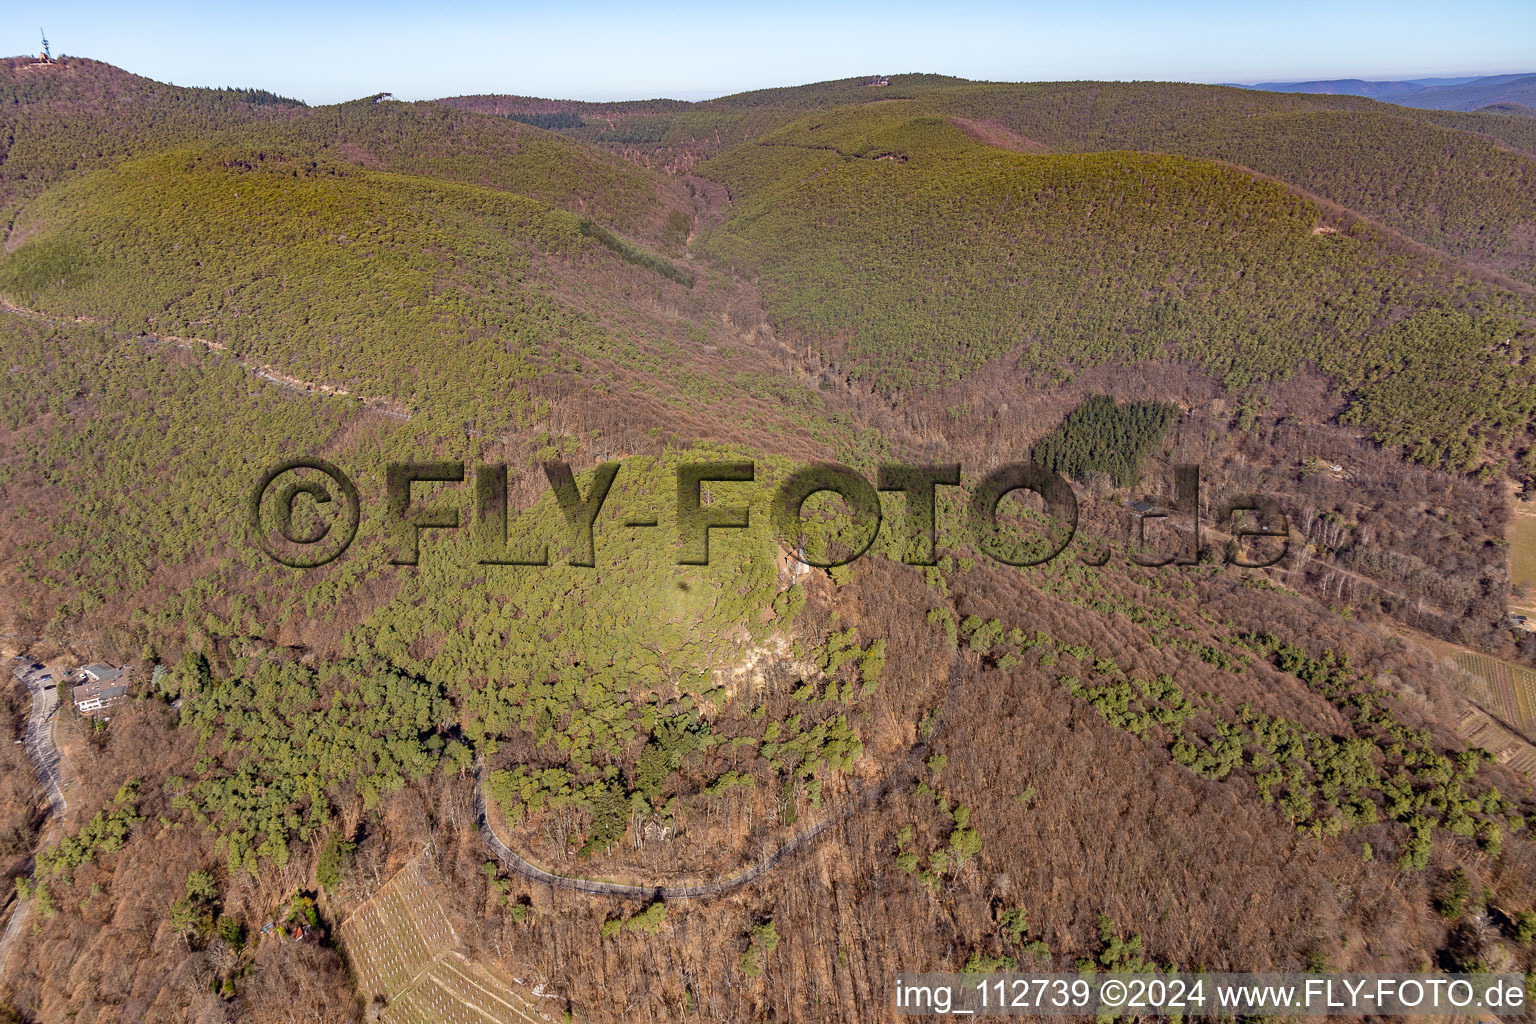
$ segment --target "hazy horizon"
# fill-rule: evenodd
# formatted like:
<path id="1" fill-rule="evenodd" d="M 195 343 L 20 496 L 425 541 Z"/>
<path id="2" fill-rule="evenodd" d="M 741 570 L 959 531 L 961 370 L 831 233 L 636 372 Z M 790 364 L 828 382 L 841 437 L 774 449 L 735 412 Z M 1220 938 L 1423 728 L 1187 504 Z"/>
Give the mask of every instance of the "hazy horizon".
<path id="1" fill-rule="evenodd" d="M 693 4 L 663 8 L 605 3 L 555 10 L 470 4 L 432 12 L 397 2 L 366 6 L 349 3 L 323 10 L 282 0 L 255 16 L 207 13 L 185 3 L 135 12 L 94 0 L 18 4 L 4 46 L 14 54 L 37 52 L 39 27 L 47 31 L 54 52 L 102 60 L 151 78 L 180 85 L 261 87 L 319 105 L 387 91 L 407 101 L 477 93 L 516 94 L 575 100 L 703 99 L 764 88 L 918 69 L 985 81 L 1173 81 L 1247 84 L 1359 78 L 1370 81 L 1524 73 L 1536 48 L 1536 6 L 1501 0 L 1482 5 L 1476 22 L 1434 5 L 1301 3 L 1282 11 L 1237 9 L 1206 0 L 1182 0 L 1155 11 L 1121 0 L 1106 0 L 1070 11 L 975 0 L 947 9 L 941 18 L 909 3 L 788 4 L 766 15 Z"/>
<path id="2" fill-rule="evenodd" d="M 1251 87 L 1267 84 L 1297 84 L 1338 81 L 1361 81 L 1373 83 L 1469 79 L 1490 77 L 1536 75 L 1536 71 L 1509 71 L 1405 73 L 1388 77 L 1341 74 L 1302 79 L 1234 79 L 1219 81 L 1185 77 L 1156 79 L 1103 76 L 1092 78 L 977 79 L 943 70 L 860 70 L 852 73 L 803 81 L 781 81 L 726 91 L 705 91 L 695 95 L 666 94 L 642 89 L 624 94 L 560 95 L 509 89 L 489 89 L 476 92 L 431 92 L 421 95 L 401 95 L 398 90 L 381 89 L 324 100 L 312 100 L 302 96 L 293 97 L 315 107 L 381 94 L 407 101 L 443 99 L 474 95 L 512 95 L 560 101 L 600 103 L 605 102 L 639 102 L 649 100 L 675 100 L 699 102 L 771 88 L 797 88 L 870 75 L 893 77 L 921 74 L 965 79 L 981 84 L 1036 83 L 1081 81 L 1128 82 L 1164 82 Z M 126 71 L 169 84 L 191 88 L 258 88 L 291 95 L 260 81 L 182 81 L 145 74 L 136 68 L 113 61 L 104 61 Z M 54 49 L 53 57 L 104 60 L 95 54 L 65 52 Z M 26 57 L 30 53 L 17 53 L 10 57 Z"/>

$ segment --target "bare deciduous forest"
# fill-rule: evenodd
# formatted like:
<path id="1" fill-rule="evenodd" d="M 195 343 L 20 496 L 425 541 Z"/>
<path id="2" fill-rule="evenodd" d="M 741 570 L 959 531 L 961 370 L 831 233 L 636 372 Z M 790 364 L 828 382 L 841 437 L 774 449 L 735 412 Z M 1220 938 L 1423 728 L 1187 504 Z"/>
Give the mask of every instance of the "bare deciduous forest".
<path id="1" fill-rule="evenodd" d="M 499 96 L 313 107 L 260 90 L 188 90 L 71 57 L 0 64 L 0 362 L 0 646 L 55 673 L 68 811 L 53 819 L 23 742 L 31 696 L 8 672 L 1 695 L 0 856 L 7 878 L 0 1017 L 25 1021 L 406 1021 L 471 977 L 557 1021 L 864 1021 L 889 1019 L 895 971 L 1145 969 L 1534 971 L 1536 959 L 1535 718 L 1470 686 L 1456 653 L 1536 667 L 1536 636 L 1510 617 L 1511 509 L 1535 487 L 1530 118 L 1385 107 L 1365 99 L 1148 84 L 992 85 L 929 75 L 837 82 L 688 103 L 589 104 Z M 774 536 L 772 489 L 810 462 L 843 463 L 873 484 L 882 465 L 960 463 L 962 486 L 937 489 L 934 565 L 908 564 L 909 497 L 885 491 L 873 546 L 849 565 L 808 567 L 847 541 L 841 500 L 808 501 L 804 552 Z M 322 568 L 287 569 L 260 551 L 245 524 L 252 483 L 279 461 L 303 455 L 341 466 L 361 499 L 356 541 Z M 1079 533 L 1057 559 L 1016 567 L 987 556 L 969 497 L 989 471 L 1034 458 L 1070 480 Z M 386 886 L 411 864 L 454 939 L 409 955 L 458 972 L 369 992 L 353 914 L 401 915 Z M 679 564 L 679 467 L 747 461 L 754 477 L 704 483 L 699 503 L 717 518 L 708 565 Z M 464 480 L 424 478 L 396 510 L 421 520 L 418 563 L 398 565 L 386 466 L 463 462 Z M 566 462 L 582 501 L 614 474 L 593 533 L 594 568 L 543 467 Z M 74 671 L 99 661 L 126 669 L 130 693 L 97 717 L 67 699 Z M 1043 503 L 1017 492 L 998 507 L 1011 544 L 1041 551 Z M 1225 508 L 1259 494 L 1286 518 L 1282 537 L 1242 538 Z M 504 537 L 474 515 L 479 466 L 507 467 Z M 298 531 L 338 525 L 335 507 L 295 488 Z M 1197 505 L 1175 483 L 1185 466 L 1200 467 Z"/>

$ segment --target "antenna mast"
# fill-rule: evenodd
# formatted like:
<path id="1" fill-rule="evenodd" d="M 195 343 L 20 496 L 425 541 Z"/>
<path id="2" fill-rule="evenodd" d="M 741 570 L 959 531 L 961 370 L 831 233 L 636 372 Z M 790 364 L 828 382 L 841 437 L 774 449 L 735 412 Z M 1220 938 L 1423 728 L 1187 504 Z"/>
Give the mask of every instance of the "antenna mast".
<path id="1" fill-rule="evenodd" d="M 40 33 L 42 37 L 43 55 L 45 59 L 50 60 L 52 59 L 48 41 L 44 30 L 40 28 Z"/>

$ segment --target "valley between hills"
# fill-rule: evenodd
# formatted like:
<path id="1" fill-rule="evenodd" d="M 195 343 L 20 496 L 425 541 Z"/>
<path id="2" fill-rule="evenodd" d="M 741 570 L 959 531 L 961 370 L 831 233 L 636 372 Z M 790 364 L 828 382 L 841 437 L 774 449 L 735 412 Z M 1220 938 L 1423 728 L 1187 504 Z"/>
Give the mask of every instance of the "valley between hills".
<path id="1" fill-rule="evenodd" d="M 1526 628 L 1536 583 L 1536 240 L 1536 120 L 1515 111 L 1426 110 L 1349 96 L 1161 83 L 983 83 L 929 74 L 857 78 L 704 100 L 591 103 L 503 95 L 310 106 L 265 90 L 177 88 L 86 58 L 0 61 L 0 638 L 4 654 L 0 853 L 7 888 L 0 1021 L 868 1021 L 894 1018 L 887 985 L 895 971 L 1536 971 L 1536 633 Z M 245 526 L 252 486 L 273 465 L 300 456 L 342 467 L 361 496 L 356 538 L 333 562 L 297 570 L 270 559 Z M 773 489 L 809 463 L 838 463 L 875 482 L 882 466 L 959 464 L 961 486 L 937 489 L 932 565 L 913 558 L 910 496 L 882 489 L 880 526 L 861 558 L 822 568 L 861 546 L 840 498 L 808 500 L 803 547 L 774 530 Z M 988 472 L 1030 458 L 1071 482 L 1078 536 L 1059 558 L 1019 567 L 990 556 L 967 499 Z M 708 565 L 679 564 L 679 469 L 703 463 L 753 463 L 753 479 L 704 483 L 703 508 L 747 522 L 710 533 Z M 403 462 L 463 463 L 463 480 L 423 478 L 399 511 L 458 527 L 421 529 L 419 562 L 399 565 L 386 470 Z M 493 564 L 472 477 L 505 466 L 503 544 L 548 549 L 547 565 Z M 1041 501 L 1018 490 L 999 507 L 1008 544 L 1038 554 L 1053 535 Z M 551 491 L 550 463 L 570 466 L 578 498 L 609 488 L 588 536 Z M 1227 507 L 1260 494 L 1285 516 L 1284 537 L 1240 537 Z M 67 692 L 87 668 L 127 681 L 104 711 Z M 336 503 L 302 500 L 295 537 L 336 526 Z M 1200 467 L 1200 499 L 1180 504 L 1179 466 Z M 34 769 L 62 752 L 59 801 Z M 59 701 L 41 743 L 33 699 Z"/>

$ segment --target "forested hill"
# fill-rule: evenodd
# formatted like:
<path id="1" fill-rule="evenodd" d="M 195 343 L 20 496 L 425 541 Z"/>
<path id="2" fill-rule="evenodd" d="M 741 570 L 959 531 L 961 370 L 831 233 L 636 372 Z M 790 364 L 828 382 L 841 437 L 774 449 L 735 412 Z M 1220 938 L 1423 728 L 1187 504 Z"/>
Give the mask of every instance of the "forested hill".
<path id="1" fill-rule="evenodd" d="M 207 135 L 234 125 L 281 121 L 301 113 L 304 104 L 260 89 L 207 89 L 178 87 L 150 80 L 98 61 L 71 56 L 44 66 L 30 57 L 0 59 L 0 211 L 7 221 L 15 203 L 40 192 L 49 182 L 96 167 L 109 166 L 131 156 Z"/>
<path id="2" fill-rule="evenodd" d="M 569 112 L 598 121 L 641 116 L 664 118 L 691 112 L 736 112 L 773 109 L 796 112 L 867 102 L 873 99 L 905 99 L 972 83 L 959 77 L 928 74 L 906 74 L 890 76 L 866 76 L 795 86 L 753 90 L 698 102 L 666 99 L 611 102 L 578 101 L 495 94 L 466 95 L 441 99 L 437 102 L 462 109 L 500 116 L 561 112 Z"/>
<path id="3" fill-rule="evenodd" d="M 0 178 L 15 196 L 196 135 L 208 150 L 88 177 L 16 216 L 0 276 L 17 300 L 83 315 L 146 317 L 166 333 L 223 332 L 286 372 L 405 401 L 420 383 L 377 371 L 399 355 L 384 348 L 343 368 L 308 330 L 273 331 L 294 319 L 266 294 L 274 279 L 242 249 L 215 260 L 192 253 L 249 234 L 248 222 L 168 248 L 129 223 L 217 224 L 243 171 L 297 175 L 303 186 L 373 197 L 404 185 L 385 171 L 499 191 L 578 216 L 576 251 L 551 220 L 535 232 L 534 262 L 551 268 L 597 246 L 677 282 L 721 271 L 753 279 L 773 326 L 805 337 L 822 361 L 892 397 L 955 384 L 993 360 L 1012 359 L 1046 382 L 1107 361 L 1189 358 L 1246 400 L 1305 367 L 1321 368 L 1345 397 L 1345 418 L 1413 458 L 1462 471 L 1531 473 L 1532 364 L 1527 360 L 1536 264 L 1536 122 L 1514 117 L 1404 110 L 1357 98 L 1270 94 L 1207 86 L 1102 83 L 982 84 L 935 76 L 857 78 L 686 104 L 645 102 L 606 108 L 623 143 L 609 143 L 608 121 L 549 131 L 513 118 L 552 117 L 559 104 L 501 104 L 508 117 L 371 98 L 319 109 L 253 99 L 242 93 L 165 88 L 97 63 L 73 61 L 53 69 L 7 64 L 17 136 Z M 335 228 L 343 247 L 305 281 L 307 323 L 351 323 L 377 288 L 398 294 L 382 263 L 354 259 L 358 239 L 386 238 L 359 206 Z M 583 312 L 603 335 L 628 318 L 656 322 L 632 291 L 607 310 L 590 296 L 606 277 L 584 259 L 535 291 Z M 715 158 L 692 166 L 693 181 L 643 166 L 652 155 L 693 145 L 705 131 Z M 529 360 L 520 377 L 572 344 L 523 333 L 500 354 Z M 304 213 L 294 191 L 272 191 L 262 231 L 277 239 Z M 96 124 L 111 143 L 84 160 L 71 157 Z M 501 291 L 474 290 L 454 302 L 502 309 Z M 649 149 L 622 133 L 643 123 L 660 133 Z M 456 222 L 469 193 L 435 193 Z M 728 205 L 706 198 L 714 184 L 725 185 Z M 469 280 L 460 256 L 448 280 Z"/>
<path id="4" fill-rule="evenodd" d="M 222 141 L 273 153 L 303 153 L 371 169 L 414 173 L 511 191 L 592 216 L 626 230 L 658 231 L 668 211 L 684 205 L 680 185 L 656 178 L 622 159 L 513 121 L 468 115 L 436 104 L 398 102 L 377 96 L 315 109 L 260 90 L 183 88 L 150 81 L 101 62 L 71 57 L 46 67 L 15 57 L 0 64 L 0 202 L 7 225 L 20 204 L 54 182 L 191 141 Z"/>
<path id="5" fill-rule="evenodd" d="M 506 117 L 564 113 L 583 119 L 568 129 L 588 140 L 614 144 L 651 144 L 712 146 L 711 153 L 736 145 L 801 114 L 835 107 L 922 98 L 951 113 L 968 105 L 1036 126 L 1062 147 L 1130 147 L 1139 138 L 1176 129 L 1190 132 L 1195 124 L 1269 114 L 1327 111 L 1376 112 L 1488 134 L 1526 152 L 1536 151 L 1536 125 L 1527 118 L 1408 107 L 1348 94 L 1276 92 L 1255 88 L 1162 82 L 1094 82 L 989 83 L 935 75 L 910 74 L 851 78 L 795 87 L 759 90 L 696 102 L 662 99 L 606 103 L 506 95 L 457 96 L 436 101 L 457 108 Z"/>
<path id="6" fill-rule="evenodd" d="M 1528 108 L 1536 102 L 1536 74 L 1526 73 L 1476 77 L 1468 79 L 1431 79 L 1400 81 L 1365 81 L 1354 79 L 1284 83 L 1261 83 L 1251 88 L 1270 91 L 1367 96 L 1388 102 L 1427 109 L 1473 111 L 1495 105 L 1512 104 Z"/>
<path id="7" fill-rule="evenodd" d="M 5 63 L 0 286 L 0 642 L 57 672 L 98 661 L 127 666 L 132 695 L 102 723 L 63 709 L 54 721 L 70 772 L 67 809 L 45 819 L 15 742 L 0 803 L 0 881 L 17 892 L 0 969 L 0 1020 L 338 1021 L 452 1010 L 502 986 L 447 986 L 471 975 L 525 987 L 550 1018 L 869 1022 L 895 965 L 974 970 L 1274 969 L 1536 971 L 1536 804 L 1514 664 L 1475 695 L 1439 651 L 1536 665 L 1536 638 L 1511 623 L 1510 490 L 1536 487 L 1536 356 L 1529 119 L 1175 84 L 985 84 L 934 76 L 867 76 L 696 103 L 567 104 L 500 97 L 304 106 L 256 91 L 180 90 L 76 59 Z M 882 466 L 961 463 L 962 486 L 938 488 L 930 565 L 909 557 L 914 496 L 879 492 L 880 524 L 858 561 L 810 569 L 776 533 L 774 488 L 807 463 L 838 463 L 876 482 Z M 1080 513 L 1074 548 L 1039 565 L 1006 564 L 974 527 L 982 478 L 1030 454 L 1071 477 Z M 253 483 L 291 457 L 324 458 L 356 485 L 356 537 L 333 559 L 301 571 L 262 550 L 346 518 L 295 477 L 266 492 L 292 519 L 249 514 Z M 1272 494 L 1293 526 L 1275 564 L 1247 569 L 1223 503 Z M 752 475 L 698 485 L 714 528 L 705 565 L 679 549 L 682 467 L 751 461 Z M 405 502 L 422 528 L 415 562 L 390 522 L 390 465 L 437 463 Z M 812 561 L 849 540 L 834 499 L 804 503 Z M 1187 528 L 1177 466 L 1201 466 L 1206 534 Z M 27 692 L 0 691 L 0 729 L 21 740 Z M 623 899 L 549 884 L 551 875 L 621 883 Z M 723 898 L 674 896 L 762 870 Z M 1011 498 L 999 534 L 1039 523 Z M 567 481 L 600 513 L 582 531 Z M 369 962 L 395 987 L 370 992 Z M 1163 523 L 1130 513 L 1174 505 Z"/>
<path id="8" fill-rule="evenodd" d="M 1536 286 L 1536 119 L 1507 114 L 1417 110 L 1353 96 L 1270 93 L 1231 87 L 1157 83 L 973 83 L 939 76 L 899 75 L 748 93 L 692 104 L 673 101 L 601 105 L 501 96 L 461 97 L 440 102 L 511 118 L 567 116 L 551 126 L 567 136 L 603 145 L 672 169 L 692 169 L 699 160 L 748 144 L 813 111 L 902 100 L 914 111 L 964 118 L 999 144 L 1036 151 L 1079 152 L 1136 149 L 1221 159 L 1265 173 L 1372 218 L 1461 260 Z"/>
<path id="9" fill-rule="evenodd" d="M 1239 394 L 1315 365 L 1353 397 L 1346 417 L 1417 459 L 1470 471 L 1526 449 L 1536 401 L 1536 380 L 1527 364 L 1532 308 L 1522 292 L 1466 280 L 1453 262 L 1411 247 L 1377 228 L 1226 164 L 1159 154 L 1032 155 L 978 141 L 974 130 L 912 102 L 848 108 L 808 117 L 702 165 L 699 172 L 725 183 L 734 200 L 730 218 L 705 241 L 705 252 L 757 276 L 771 313 L 823 343 L 825 357 L 889 393 L 953 382 L 990 360 L 1016 352 L 1022 366 L 1048 380 L 1102 362 L 1177 356 L 1195 361 Z"/>

